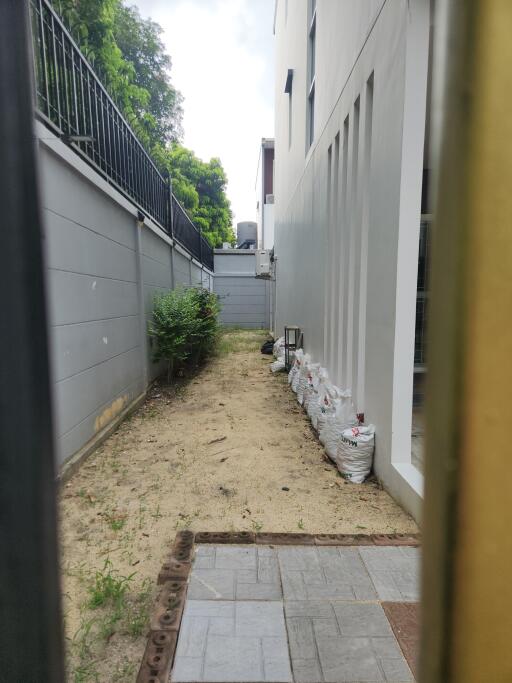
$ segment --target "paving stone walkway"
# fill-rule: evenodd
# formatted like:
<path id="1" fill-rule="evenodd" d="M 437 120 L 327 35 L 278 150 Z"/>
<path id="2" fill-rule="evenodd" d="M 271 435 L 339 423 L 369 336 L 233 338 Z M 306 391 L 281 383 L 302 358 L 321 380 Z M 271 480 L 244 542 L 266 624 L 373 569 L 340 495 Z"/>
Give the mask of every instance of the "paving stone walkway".
<path id="1" fill-rule="evenodd" d="M 363 683 L 377 681 L 400 683 L 415 681 L 380 602 L 414 603 L 419 601 L 419 549 L 410 547 L 360 547 L 216 546 L 198 545 L 196 551 L 171 679 L 173 683 L 265 683 Z"/>

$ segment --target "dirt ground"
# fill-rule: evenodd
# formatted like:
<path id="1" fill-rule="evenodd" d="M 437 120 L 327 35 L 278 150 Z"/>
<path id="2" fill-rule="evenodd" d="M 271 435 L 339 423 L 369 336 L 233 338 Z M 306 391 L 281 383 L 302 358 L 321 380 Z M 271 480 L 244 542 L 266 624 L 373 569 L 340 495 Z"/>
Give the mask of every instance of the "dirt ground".
<path id="1" fill-rule="evenodd" d="M 284 374 L 273 376 L 268 369 L 272 357 L 260 355 L 259 347 L 266 335 L 262 332 L 236 331 L 223 335 L 218 354 L 193 378 L 174 387 L 154 385 L 144 406 L 123 424 L 86 462 L 62 489 L 60 507 L 64 608 L 70 681 L 134 682 L 144 648 L 147 619 L 156 591 L 156 577 L 177 530 L 249 530 L 357 533 L 418 531 L 414 522 L 374 480 L 362 485 L 347 484 L 326 459 L 305 415 L 289 388 Z"/>

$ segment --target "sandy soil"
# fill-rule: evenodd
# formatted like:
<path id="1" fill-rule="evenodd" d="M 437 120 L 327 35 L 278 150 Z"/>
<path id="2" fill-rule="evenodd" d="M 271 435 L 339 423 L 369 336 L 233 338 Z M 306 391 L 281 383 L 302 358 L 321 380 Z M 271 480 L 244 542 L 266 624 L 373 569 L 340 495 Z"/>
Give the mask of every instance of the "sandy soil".
<path id="1" fill-rule="evenodd" d="M 143 407 L 120 427 L 84 464 L 63 488 L 60 503 L 64 607 L 69 650 L 69 681 L 134 681 L 144 647 L 145 619 L 155 594 L 156 575 L 178 529 L 211 530 L 248 530 L 326 532 L 417 532 L 415 523 L 374 480 L 359 486 L 346 483 L 326 459 L 305 415 L 288 386 L 285 375 L 272 376 L 268 366 L 272 359 L 258 352 L 264 336 L 261 332 L 234 332 L 224 337 L 219 354 L 191 380 L 173 389 L 155 385 Z M 96 571 L 102 571 L 108 558 L 112 577 L 134 575 L 128 584 L 122 619 L 107 607 L 92 609 L 88 605 Z"/>

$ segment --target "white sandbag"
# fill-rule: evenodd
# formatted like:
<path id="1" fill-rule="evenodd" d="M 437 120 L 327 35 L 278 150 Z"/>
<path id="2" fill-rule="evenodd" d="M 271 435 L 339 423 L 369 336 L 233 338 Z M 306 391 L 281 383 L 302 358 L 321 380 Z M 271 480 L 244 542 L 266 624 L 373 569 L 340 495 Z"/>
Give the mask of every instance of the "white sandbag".
<path id="1" fill-rule="evenodd" d="M 351 396 L 351 392 L 347 390 L 340 397 L 335 400 L 335 413 L 327 419 L 320 433 L 319 437 L 325 448 L 327 454 L 332 460 L 336 459 L 339 441 L 343 432 L 348 428 L 357 425 L 358 421 L 352 403 Z"/>
<path id="2" fill-rule="evenodd" d="M 338 395 L 339 391 L 327 378 L 321 387 L 319 389 L 319 395 L 317 403 L 310 404 L 308 413 L 311 419 L 313 427 L 319 432 L 321 432 L 324 426 L 331 416 L 334 416 L 336 407 L 334 402 Z"/>
<path id="3" fill-rule="evenodd" d="M 311 359 L 309 354 L 304 354 L 300 360 L 295 376 L 292 378 L 291 387 L 294 392 L 297 393 L 300 379 L 304 377 L 307 370 L 307 365 L 310 363 Z"/>
<path id="4" fill-rule="evenodd" d="M 339 440 L 335 462 L 342 476 L 350 482 L 362 484 L 371 471 L 374 451 L 375 437 L 375 426 L 371 425 L 350 428 L 343 431 Z"/>
<path id="5" fill-rule="evenodd" d="M 276 360 L 270 364 L 270 368 L 273 374 L 274 373 L 280 372 L 285 370 L 285 359 L 283 355 Z"/>
<path id="6" fill-rule="evenodd" d="M 289 372 L 288 377 L 288 382 L 291 386 L 295 377 L 299 371 L 304 355 L 303 349 L 297 349 L 295 352 L 294 361 Z"/>
<path id="7" fill-rule="evenodd" d="M 311 380 L 308 376 L 308 384 L 305 391 L 303 405 L 307 412 L 311 420 L 312 418 L 312 413 L 319 409 L 320 397 L 319 399 L 320 391 L 322 391 L 322 397 L 325 391 L 325 383 L 328 378 L 327 371 L 325 368 L 319 367 L 317 372 L 312 373 Z"/>
<path id="8" fill-rule="evenodd" d="M 273 346 L 273 354 L 276 359 L 280 358 L 282 355 L 283 359 L 285 355 L 285 338 L 283 337 L 279 337 L 275 342 Z"/>
<path id="9" fill-rule="evenodd" d="M 313 391 L 314 384 L 318 384 L 318 373 L 320 369 L 320 363 L 310 363 L 307 365 L 304 382 L 304 387 L 302 391 L 302 400 L 300 400 L 299 388 L 297 394 L 299 402 L 303 405 L 304 408 L 307 408 L 307 403 L 309 400 Z"/>

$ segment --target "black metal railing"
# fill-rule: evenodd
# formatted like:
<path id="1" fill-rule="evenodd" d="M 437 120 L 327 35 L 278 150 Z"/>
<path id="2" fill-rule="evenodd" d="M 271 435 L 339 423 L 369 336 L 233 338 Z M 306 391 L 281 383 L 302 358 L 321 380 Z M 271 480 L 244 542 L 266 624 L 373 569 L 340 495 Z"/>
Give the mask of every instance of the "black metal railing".
<path id="1" fill-rule="evenodd" d="M 169 181 L 162 175 L 84 56 L 48 0 L 30 0 L 31 8 L 36 106 L 37 113 L 43 121 L 113 185 L 203 264 L 213 271 L 213 249 L 200 233 L 171 192 Z"/>

